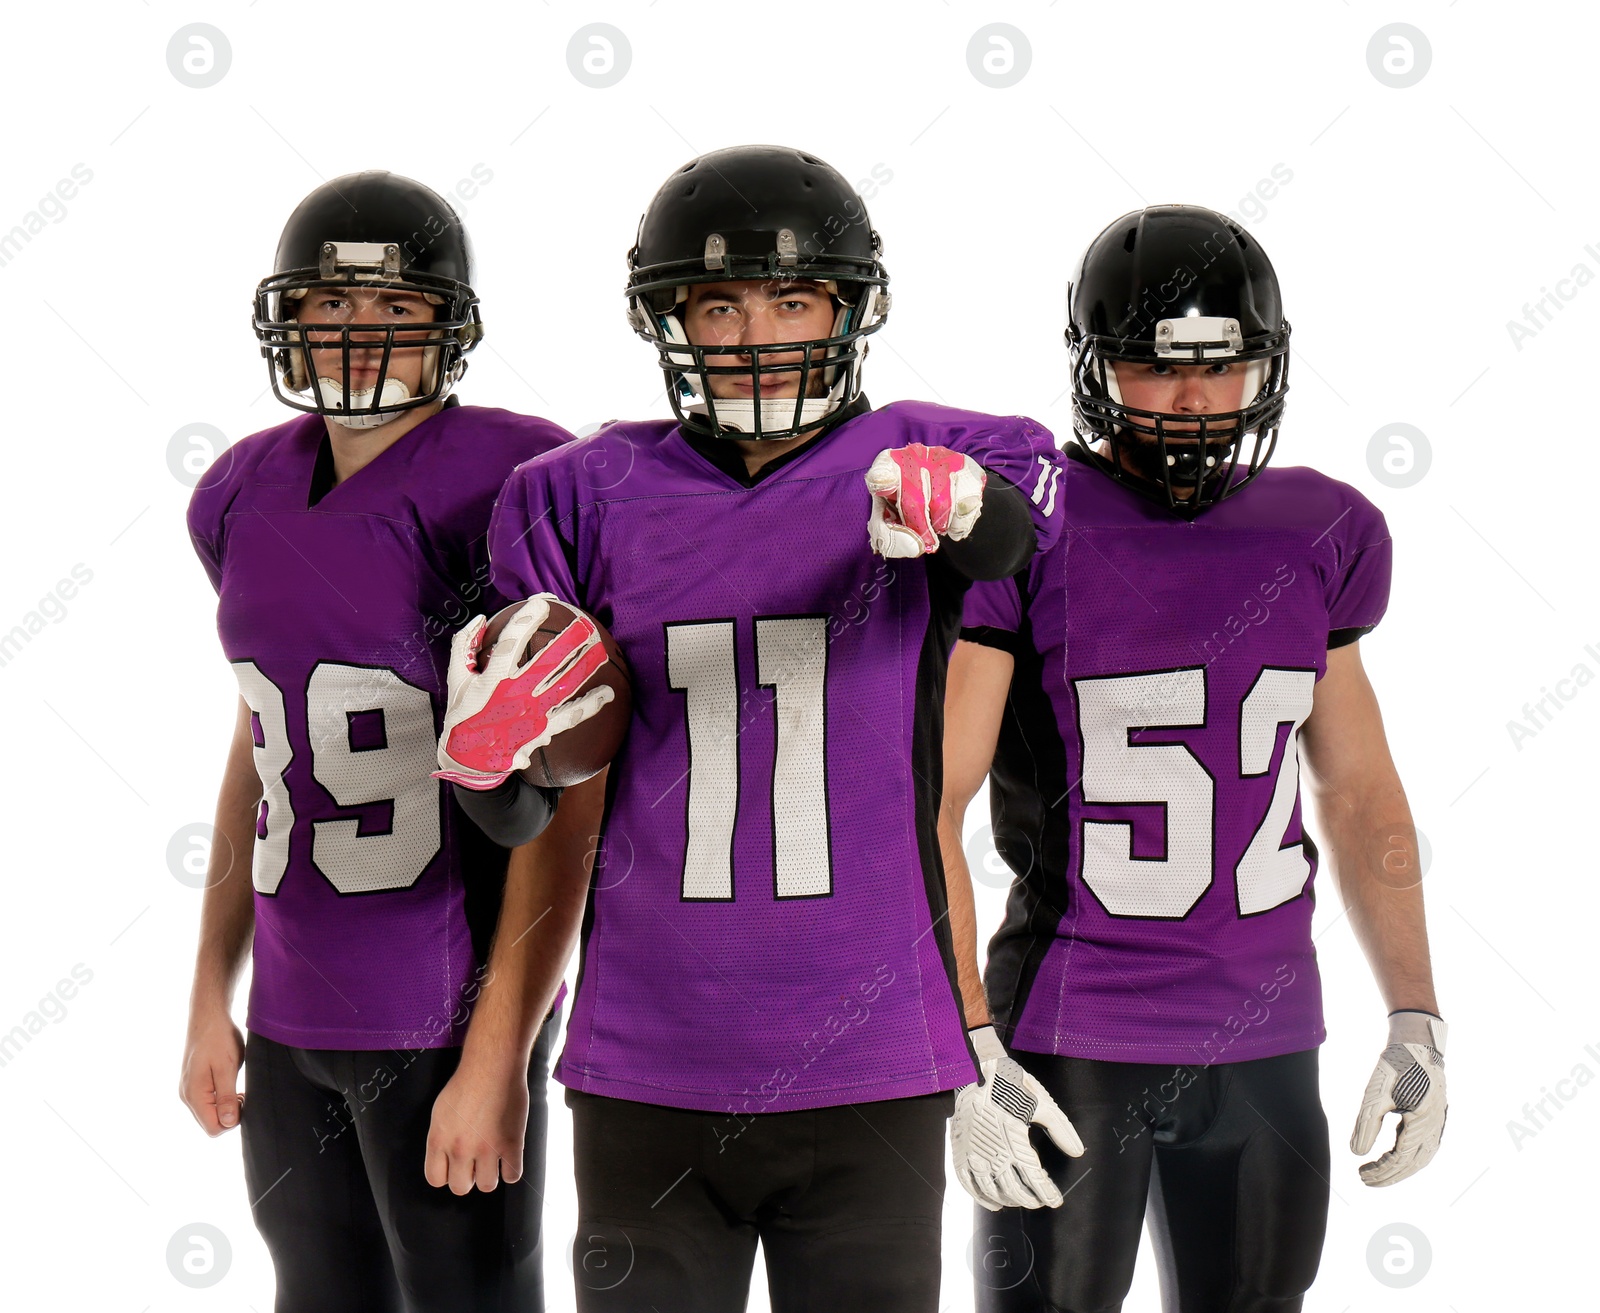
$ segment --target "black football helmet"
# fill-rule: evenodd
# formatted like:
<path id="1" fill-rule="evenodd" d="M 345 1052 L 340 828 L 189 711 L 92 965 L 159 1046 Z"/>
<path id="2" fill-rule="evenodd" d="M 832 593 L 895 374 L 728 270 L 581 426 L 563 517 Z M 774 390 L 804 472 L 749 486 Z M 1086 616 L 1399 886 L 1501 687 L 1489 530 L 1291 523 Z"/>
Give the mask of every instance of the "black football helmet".
<path id="1" fill-rule="evenodd" d="M 1224 215 L 1198 206 L 1164 205 L 1131 212 L 1108 226 L 1088 247 L 1068 288 L 1067 340 L 1071 354 L 1074 429 L 1085 454 L 1106 474 L 1188 518 L 1245 487 L 1266 465 L 1274 449 L 1287 395 L 1290 327 L 1283 316 L 1278 281 L 1269 258 L 1254 237 Z M 1182 365 L 1242 363 L 1245 377 L 1240 410 L 1201 415 L 1148 411 L 1125 405 L 1110 361 Z M 1240 462 L 1247 438 L 1253 438 L 1248 461 Z"/>
<path id="2" fill-rule="evenodd" d="M 813 430 L 859 395 L 866 336 L 881 328 L 889 311 L 888 277 L 880 259 L 881 242 L 855 189 L 832 167 L 805 151 L 757 144 L 716 150 L 688 162 L 661 187 L 640 220 L 636 243 L 629 252 L 628 315 L 635 332 L 656 346 L 674 413 L 686 429 L 713 437 L 783 439 Z M 689 284 L 728 280 L 817 281 L 829 292 L 837 309 L 832 334 L 826 338 L 736 348 L 695 346 L 687 340 L 682 311 Z M 744 375 L 752 379 L 754 395 L 748 399 L 715 398 L 709 380 L 715 375 Z M 761 374 L 799 377 L 795 398 L 761 398 Z M 774 363 L 773 357 L 798 353 L 801 359 Z"/>
<path id="3" fill-rule="evenodd" d="M 312 191 L 293 212 L 280 237 L 273 273 L 258 285 L 254 301 L 254 327 L 277 399 L 298 410 L 330 416 L 352 428 L 385 424 L 397 414 L 443 399 L 466 370 L 465 356 L 483 336 L 477 296 L 472 288 L 473 256 L 466 229 L 450 203 L 423 184 L 385 171 L 367 171 L 338 178 Z M 435 321 L 426 324 L 312 323 L 297 317 L 296 306 L 312 289 L 330 287 L 421 293 L 435 308 Z M 417 396 L 388 374 L 398 332 L 400 349 L 424 348 L 421 388 Z M 351 395 L 349 381 L 351 347 L 383 350 L 373 389 Z M 341 381 L 316 378 L 307 330 L 314 329 L 317 349 L 342 349 L 344 367 Z"/>

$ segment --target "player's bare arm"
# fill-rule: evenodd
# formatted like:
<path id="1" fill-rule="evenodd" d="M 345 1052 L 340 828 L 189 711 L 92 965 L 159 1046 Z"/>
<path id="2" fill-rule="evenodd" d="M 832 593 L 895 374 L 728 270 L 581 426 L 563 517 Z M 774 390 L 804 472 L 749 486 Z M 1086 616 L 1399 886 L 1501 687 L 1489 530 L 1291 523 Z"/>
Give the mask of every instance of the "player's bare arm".
<path id="1" fill-rule="evenodd" d="M 949 662 L 945 705 L 944 784 L 939 830 L 960 987 L 969 1031 L 979 1062 L 980 1081 L 959 1090 L 950 1129 L 952 1160 L 957 1178 L 978 1204 L 992 1212 L 1002 1207 L 1058 1207 L 1064 1196 L 1041 1164 L 1028 1136 L 1030 1124 L 1040 1125 L 1063 1152 L 1080 1157 L 1085 1149 L 1070 1121 L 1043 1087 L 1009 1058 L 990 1020 L 977 961 L 975 916 L 970 876 L 961 841 L 963 818 L 992 763 L 1015 662 L 1009 653 L 983 645 L 958 641 Z"/>
<path id="2" fill-rule="evenodd" d="M 488 972 L 468 1030 L 459 1067 L 436 1099 L 427 1144 L 425 1173 L 430 1185 L 447 1186 L 457 1195 L 520 1179 L 528 1099 L 526 1072 L 533 1041 L 554 1000 L 578 936 L 604 801 L 606 771 L 565 791 L 552 820 L 537 838 L 512 850 L 502 906 L 490 954 Z"/>
<path id="3" fill-rule="evenodd" d="M 1394 1147 L 1360 1168 L 1363 1181 L 1374 1186 L 1394 1184 L 1424 1167 L 1437 1152 L 1446 1114 L 1444 1062 L 1445 1024 L 1439 1017 L 1432 976 L 1424 912 L 1420 861 L 1410 809 L 1387 743 L 1377 699 L 1361 663 L 1358 642 L 1330 650 L 1327 672 L 1315 689 L 1312 714 L 1303 727 L 1303 752 L 1337 887 L 1390 1014 L 1388 1041 L 1367 1086 L 1351 1143 L 1352 1152 L 1364 1155 L 1372 1150 L 1385 1116 L 1401 1114 Z"/>
<path id="4" fill-rule="evenodd" d="M 1361 662 L 1358 642 L 1330 650 L 1327 673 L 1315 688 L 1312 713 L 1301 732 L 1308 777 L 1336 884 L 1389 1011 L 1420 1010 L 1438 1015 L 1427 941 L 1420 864 L 1410 807 L 1389 750 L 1377 699 Z"/>
<path id="5" fill-rule="evenodd" d="M 239 1124 L 243 1100 L 236 1087 L 244 1050 L 243 1037 L 230 1012 L 237 981 L 249 954 L 255 924 L 250 856 L 255 842 L 256 816 L 263 790 L 254 764 L 250 709 L 241 698 L 218 798 L 201 915 L 200 940 L 192 989 L 179 1096 L 202 1127 L 213 1137 Z"/>
<path id="6" fill-rule="evenodd" d="M 963 820 L 991 766 L 1014 666 L 1012 655 L 996 648 L 959 641 L 952 652 L 947 675 L 943 761 L 943 793 L 939 824 L 939 834 L 962 999 L 969 1029 L 989 1025 L 990 1018 L 978 964 L 975 914 L 971 880 L 962 840 Z"/>

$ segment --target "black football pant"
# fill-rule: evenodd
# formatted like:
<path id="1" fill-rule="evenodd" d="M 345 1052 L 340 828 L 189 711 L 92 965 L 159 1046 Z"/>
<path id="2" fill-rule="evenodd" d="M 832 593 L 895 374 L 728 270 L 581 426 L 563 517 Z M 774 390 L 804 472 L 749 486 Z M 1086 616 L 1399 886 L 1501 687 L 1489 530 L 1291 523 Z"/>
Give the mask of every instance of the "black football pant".
<path id="1" fill-rule="evenodd" d="M 1330 1161 L 1327 1124 L 1320 1100 L 1316 1049 L 1272 1058 L 1206 1066 L 1143 1065 L 1015 1052 L 1011 1055 L 1044 1085 L 1073 1122 L 1087 1151 L 1070 1160 L 1041 1135 L 1032 1136 L 1042 1161 L 1066 1199 L 1059 1209 L 976 1211 L 974 1265 L 979 1313 L 1119 1313 L 1131 1285 L 1142 1224 L 1148 1219 L 1166 1313 L 1298 1313 L 1318 1268 L 1326 1225 Z"/>
<path id="2" fill-rule="evenodd" d="M 272 1256 L 276 1277 L 276 1313 L 543 1313 L 541 1226 L 547 1117 L 545 1085 L 559 1019 L 551 1016 L 542 1027 L 527 1068 L 530 1099 L 522 1178 L 515 1184 L 460 1196 L 428 1184 L 423 1173 L 426 1144 L 434 1100 L 459 1063 L 460 1047 L 412 1050 L 317 1050 L 286 1046 L 252 1033 L 246 1040 L 247 1095 L 241 1125 L 245 1172 L 254 1218 Z"/>
<path id="3" fill-rule="evenodd" d="M 765 1254 L 771 1309 L 779 1313 L 937 1313 L 939 1301 L 945 1127 L 954 1102 L 951 1093 L 790 1112 L 738 1115 L 671 1108 L 569 1091 L 580 1217 L 572 1255 L 579 1313 L 744 1313 L 758 1239 Z"/>

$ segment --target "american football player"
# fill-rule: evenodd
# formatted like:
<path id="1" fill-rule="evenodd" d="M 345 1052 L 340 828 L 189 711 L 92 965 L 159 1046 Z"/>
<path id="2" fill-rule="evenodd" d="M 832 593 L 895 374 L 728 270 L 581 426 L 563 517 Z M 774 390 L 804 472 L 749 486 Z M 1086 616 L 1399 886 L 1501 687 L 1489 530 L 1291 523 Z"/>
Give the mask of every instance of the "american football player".
<path id="1" fill-rule="evenodd" d="M 548 592 L 604 622 L 633 670 L 633 724 L 604 784 L 568 789 L 548 837 L 550 860 L 582 879 L 593 856 L 572 1020 L 557 1072 L 573 1112 L 580 1219 L 573 1260 L 580 1309 L 743 1310 L 759 1239 L 774 1309 L 937 1309 L 943 1136 L 954 1089 L 975 1082 L 936 836 L 944 670 L 970 580 L 1009 576 L 1055 536 L 1058 452 L 1037 423 L 908 401 L 873 409 L 860 389 L 863 359 L 890 306 L 880 244 L 858 193 L 828 164 L 798 149 L 749 145 L 709 152 L 674 172 L 645 210 L 629 259 L 628 316 L 663 368 L 673 419 L 615 423 L 518 468 L 500 497 L 490 534 L 495 584 L 510 595 Z"/>
<path id="2" fill-rule="evenodd" d="M 1395 1145 L 1360 1169 L 1367 1185 L 1390 1186 L 1433 1158 L 1445 1118 L 1444 1030 L 1432 982 L 1413 822 L 1359 651 L 1388 604 L 1392 543 L 1382 514 L 1356 490 L 1309 469 L 1270 465 L 1286 397 L 1290 336 L 1273 267 L 1255 237 L 1211 210 L 1175 204 L 1122 216 L 1089 245 L 1068 292 L 1075 436 L 1061 483 L 1063 534 L 1016 578 L 971 589 L 950 670 L 942 837 L 947 867 L 962 873 L 961 815 L 988 772 L 995 846 L 1015 874 L 1004 921 L 990 945 L 985 981 L 995 1024 L 978 1045 L 994 1094 L 955 1114 L 956 1167 L 978 1202 L 975 1250 L 979 1309 L 1110 1313 L 1122 1307 L 1147 1218 L 1168 1313 L 1294 1313 L 1316 1274 L 1325 1227 L 1331 1166 L 1316 1063 L 1325 1031 L 1311 929 L 1317 847 L 1301 822 L 1300 769 L 1304 761 L 1338 889 L 1389 1012 L 1387 1041 L 1362 1100 L 1351 1149 L 1370 1152 L 1386 1113 L 1400 1114 Z M 1080 1159 L 1026 1133 L 1033 1090 L 1051 1094 L 1088 1149 Z"/>
<path id="3" fill-rule="evenodd" d="M 460 403 L 453 391 L 482 332 L 467 232 L 449 203 L 424 185 L 383 171 L 339 177 L 310 193 L 285 225 L 273 272 L 256 291 L 254 321 L 276 396 L 302 414 L 224 451 L 195 489 L 187 517 L 193 544 L 219 597 L 218 630 L 241 693 L 219 798 L 179 1095 L 210 1135 L 239 1125 L 253 1214 L 275 1262 L 278 1311 L 542 1309 L 541 1226 L 546 1074 L 557 1021 L 499 980 L 520 977 L 527 960 L 567 957 L 538 922 L 549 898 L 527 848 L 508 855 L 471 824 L 433 771 L 452 635 L 471 614 L 507 604 L 490 580 L 486 535 L 494 499 L 512 468 L 571 436 L 547 421 Z M 229 1002 L 248 953 L 253 966 L 245 1040 L 232 1022 Z M 529 792 L 530 832 L 547 820 L 554 798 Z"/>

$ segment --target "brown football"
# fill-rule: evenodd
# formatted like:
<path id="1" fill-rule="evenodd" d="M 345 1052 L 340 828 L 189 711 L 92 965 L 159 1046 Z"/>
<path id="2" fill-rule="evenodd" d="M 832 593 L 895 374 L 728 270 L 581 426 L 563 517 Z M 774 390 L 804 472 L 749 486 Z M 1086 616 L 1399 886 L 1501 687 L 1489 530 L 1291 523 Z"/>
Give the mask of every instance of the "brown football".
<path id="1" fill-rule="evenodd" d="M 567 787 L 585 781 L 604 769 L 618 754 L 631 718 L 631 681 L 625 660 L 613 638 L 601 623 L 588 616 L 599 631 L 608 659 L 575 693 L 574 697 L 604 683 L 613 690 L 613 697 L 594 716 L 556 735 L 548 746 L 536 750 L 528 766 L 519 773 L 526 783 L 546 787 Z M 546 620 L 532 635 L 517 664 L 523 667 L 579 613 L 560 602 L 551 602 Z M 519 602 L 500 611 L 491 618 L 479 647 L 478 663 L 481 670 L 504 627 L 521 606 Z"/>

